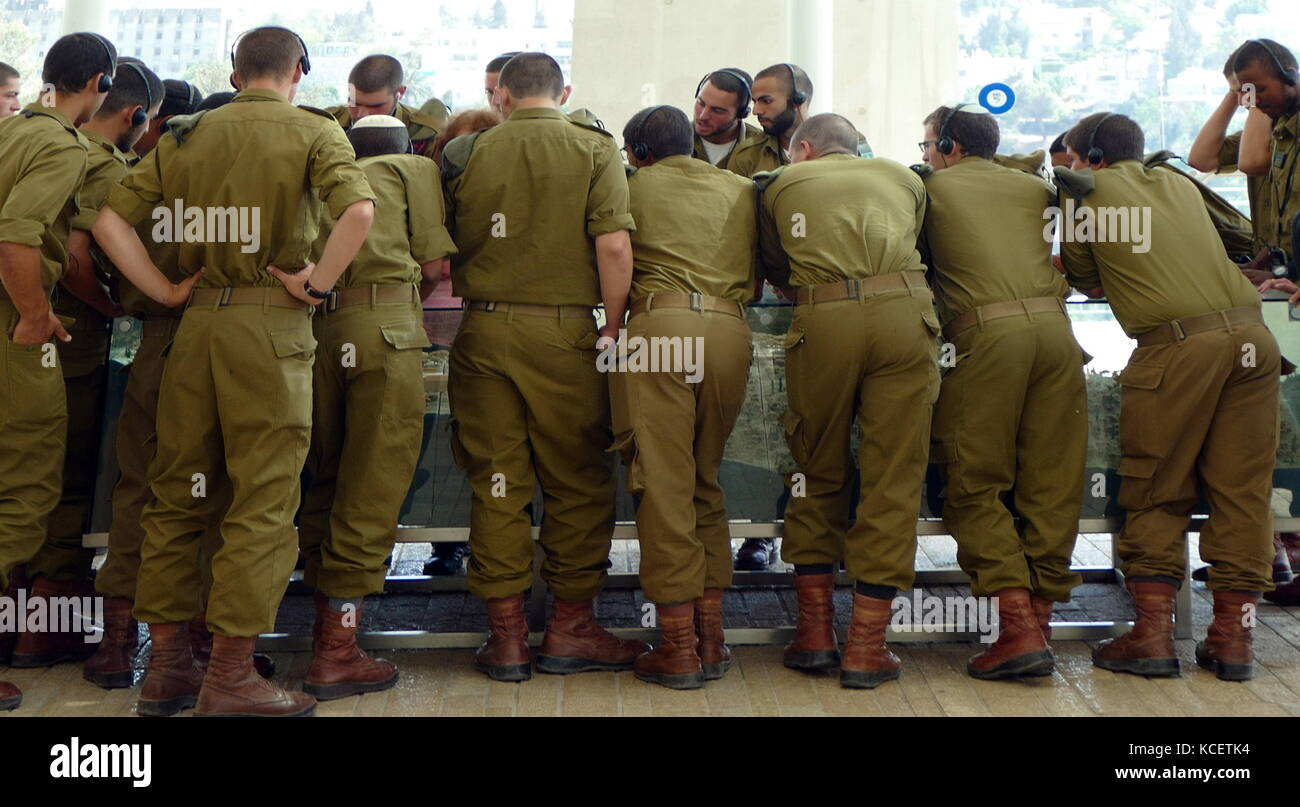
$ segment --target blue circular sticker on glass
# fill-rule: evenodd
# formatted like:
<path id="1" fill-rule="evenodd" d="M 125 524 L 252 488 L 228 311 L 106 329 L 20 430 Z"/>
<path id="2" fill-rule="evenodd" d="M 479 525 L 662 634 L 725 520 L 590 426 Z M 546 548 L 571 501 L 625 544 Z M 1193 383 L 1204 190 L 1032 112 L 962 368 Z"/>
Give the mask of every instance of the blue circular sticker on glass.
<path id="1" fill-rule="evenodd" d="M 1016 99 L 1015 94 L 1011 87 L 1004 83 L 994 83 L 986 86 L 979 92 L 978 103 L 992 114 L 1002 114 L 1013 108 Z"/>

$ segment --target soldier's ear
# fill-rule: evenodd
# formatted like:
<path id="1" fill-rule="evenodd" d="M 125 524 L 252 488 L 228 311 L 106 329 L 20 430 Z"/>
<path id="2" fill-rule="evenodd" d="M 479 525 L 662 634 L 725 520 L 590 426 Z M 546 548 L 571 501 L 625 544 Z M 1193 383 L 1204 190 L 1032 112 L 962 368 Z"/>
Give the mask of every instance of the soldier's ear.
<path id="1" fill-rule="evenodd" d="M 564 89 L 559 102 L 560 107 L 566 105 L 572 93 L 572 85 L 565 85 Z"/>
<path id="2" fill-rule="evenodd" d="M 403 98 L 407 90 L 407 85 L 402 85 L 396 89 L 395 94 L 397 99 L 400 100 Z"/>

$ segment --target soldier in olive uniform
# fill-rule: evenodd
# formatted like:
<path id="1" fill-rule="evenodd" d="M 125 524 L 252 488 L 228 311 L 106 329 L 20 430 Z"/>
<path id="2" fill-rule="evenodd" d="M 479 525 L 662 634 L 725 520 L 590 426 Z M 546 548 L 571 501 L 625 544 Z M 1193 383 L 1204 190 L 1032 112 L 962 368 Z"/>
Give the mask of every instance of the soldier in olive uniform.
<path id="1" fill-rule="evenodd" d="M 313 658 L 303 689 L 323 701 L 395 686 L 399 674 L 393 664 L 369 658 L 357 648 L 356 637 L 365 595 L 381 592 L 401 507 L 417 465 L 424 416 L 423 351 L 430 343 L 423 327 L 421 302 L 439 281 L 444 259 L 455 250 L 444 224 L 440 174 L 433 161 L 409 153 L 410 140 L 401 120 L 376 114 L 357 121 L 348 134 L 377 201 L 375 221 L 365 243 L 317 320 L 312 440 L 307 462 L 308 478 L 298 537 L 306 558 L 305 581 L 315 588 L 317 616 Z M 327 234 L 334 222 L 324 221 L 321 235 Z"/>
<path id="2" fill-rule="evenodd" d="M 800 614 L 795 639 L 785 650 L 785 666 L 809 671 L 840 665 L 842 686 L 867 689 L 899 677 L 901 664 L 884 643 L 891 602 L 899 590 L 913 587 L 917 518 L 927 462 L 932 408 L 940 390 L 935 341 L 940 329 L 917 246 L 926 210 L 925 186 L 916 174 L 893 161 L 856 157 L 857 133 L 848 119 L 825 113 L 809 119 L 792 138 L 793 165 L 754 178 L 761 192 L 760 247 L 765 276 L 777 285 L 797 287 L 798 308 L 785 342 L 789 409 L 783 418 L 790 450 L 801 471 L 793 477 L 783 545 L 784 558 L 794 565 Z M 833 574 L 842 558 L 856 584 L 853 619 L 841 665 L 833 624 Z M 849 435 L 856 415 L 863 433 L 858 459 L 862 490 L 853 527 L 847 528 L 853 469 Z"/>
<path id="3" fill-rule="evenodd" d="M 794 131 L 808 118 L 814 88 L 811 80 L 802 68 L 788 63 L 781 63 L 764 69 L 756 75 L 752 87 L 753 112 L 762 127 L 762 132 L 749 136 L 737 146 L 728 163 L 728 169 L 742 176 L 751 177 L 760 172 L 772 171 L 791 162 L 790 153 Z"/>
<path id="4" fill-rule="evenodd" d="M 0 120 L 18 113 L 22 109 L 19 99 L 21 88 L 21 77 L 18 71 L 4 62 L 0 62 Z"/>
<path id="5" fill-rule="evenodd" d="M 70 265 L 54 298 L 54 312 L 72 319 L 73 341 L 59 346 L 59 361 L 65 380 L 68 421 L 61 501 L 49 518 L 47 542 L 27 566 L 34 596 L 92 597 L 89 575 L 93 551 L 82 548 L 83 533 L 88 529 L 98 468 L 107 375 L 107 359 L 111 322 L 122 310 L 109 297 L 102 283 L 111 273 L 111 267 L 94 245 L 89 231 L 112 186 L 116 185 L 129 169 L 127 154 L 148 127 L 150 117 L 158 112 L 163 84 L 150 70 L 133 60 L 121 59 L 112 88 L 95 116 L 80 127 L 90 147 L 85 179 L 79 197 L 79 212 L 72 220 L 68 248 Z M 23 633 L 14 650 L 13 667 L 35 667 L 82 659 L 96 651 L 96 645 L 85 643 L 82 631 Z"/>
<path id="6" fill-rule="evenodd" d="M 285 691 L 258 676 L 251 657 L 257 634 L 271 630 L 296 553 L 292 519 L 299 503 L 299 475 L 307 453 L 311 420 L 312 308 L 325 297 L 363 243 L 373 217 L 373 196 L 345 135 L 326 114 L 290 105 L 310 62 L 300 38 L 288 29 L 264 26 L 240 37 L 234 55 L 235 82 L 242 88 L 232 103 L 176 126 L 112 193 L 94 228 L 96 238 L 123 273 L 153 300 L 175 306 L 190 298 L 166 364 L 158 406 L 160 412 L 185 414 L 159 418 L 152 501 L 142 511 L 145 531 L 134 616 L 150 624 L 154 652 L 137 709 L 143 714 L 170 714 L 197 703 L 198 715 L 303 715 L 315 710 L 312 696 Z M 154 239 L 177 240 L 164 226 L 181 202 L 192 210 L 180 224 L 198 224 L 204 240 L 181 243 L 178 262 L 188 281 L 174 285 L 152 264 L 133 226 L 154 217 Z M 194 662 L 187 626 L 200 610 L 199 540 L 212 522 L 219 522 L 224 543 L 212 561 L 213 584 L 205 615 L 215 641 L 205 675 Z M 307 264 L 311 233 L 301 225 L 314 191 L 337 221 L 318 264 Z M 234 492 L 223 515 L 225 499 L 205 487 L 228 479 Z"/>
<path id="7" fill-rule="evenodd" d="M 77 33 L 60 38 L 47 51 L 41 76 L 53 89 L 21 113 L 0 122 L 0 333 L 4 333 L 0 349 L 0 592 L 13 597 L 16 567 L 31 560 L 44 543 L 49 515 L 59 501 L 67 424 L 65 388 L 54 338 L 66 343 L 72 338 L 50 306 L 50 292 L 65 272 L 70 223 L 78 211 L 77 197 L 86 174 L 89 144 L 77 129 L 97 112 L 112 84 L 117 55 L 110 42 L 95 34 Z M 12 683 L 0 682 L 0 711 L 18 707 L 23 695 Z M 0 663 L 8 664 L 18 635 L 0 633 Z"/>
<path id="8" fill-rule="evenodd" d="M 543 672 L 565 673 L 591 669 L 628 669 L 649 646 L 617 639 L 594 622 L 593 601 L 605 584 L 614 515 L 614 478 L 605 453 L 611 443 L 607 383 L 596 367 L 598 337 L 616 336 L 624 316 L 632 269 L 627 181 L 617 147 L 608 133 L 568 120 L 557 108 L 565 89 L 559 64 L 543 53 L 516 55 L 503 69 L 497 94 L 509 118 L 497 128 L 453 140 L 443 152 L 443 171 L 449 222 L 460 254 L 453 264 L 454 289 L 467 308 L 451 353 L 449 386 L 455 422 L 453 444 L 472 487 L 470 592 L 486 599 L 491 635 L 476 655 L 475 666 L 495 679 L 517 681 L 532 677 L 523 594 L 531 587 L 534 547 L 526 508 L 539 481 L 546 506 L 539 537 L 547 558 L 540 573 L 554 595 L 554 609 L 537 664 Z M 591 309 L 603 300 L 608 320 L 601 334 Z"/>
<path id="9" fill-rule="evenodd" d="M 636 516 L 641 549 L 640 579 L 647 598 L 655 603 L 663 641 L 635 664 L 636 677 L 674 688 L 696 688 L 723 675 L 732 662 L 723 637 L 722 598 L 733 577 L 725 495 L 717 480 L 725 445 L 743 404 L 753 345 L 743 305 L 753 297 L 756 238 L 756 201 L 753 183 L 691 157 L 691 122 L 681 110 L 663 105 L 638 112 L 624 128 L 625 147 L 636 170 L 629 178 L 632 214 L 638 226 L 632 238 L 634 257 L 631 316 L 626 329 L 626 350 L 642 350 L 659 363 L 639 368 L 635 362 L 610 376 L 616 434 L 629 466 L 629 487 L 641 496 Z M 680 347 L 675 357 L 660 344 Z"/>
<path id="10" fill-rule="evenodd" d="M 426 155 L 437 138 L 441 122 L 434 116 L 400 102 L 407 90 L 402 64 L 392 56 L 376 54 L 364 58 L 353 67 L 348 78 L 350 94 L 349 104 L 326 109 L 347 130 L 356 122 L 370 115 L 386 115 L 399 118 L 408 129 L 413 153 Z"/>
<path id="11" fill-rule="evenodd" d="M 697 88 L 695 105 L 693 156 L 722 169 L 727 169 L 731 158 L 742 142 L 761 133 L 760 129 L 744 122 L 752 108 L 752 80 L 749 74 L 736 68 L 723 68 L 707 75 Z"/>
<path id="12" fill-rule="evenodd" d="M 1237 157 L 1238 167 L 1249 177 L 1263 177 L 1266 183 L 1257 192 L 1260 213 L 1256 231 L 1266 247 L 1280 248 L 1289 254 L 1292 250 L 1292 225 L 1300 211 L 1300 182 L 1297 178 L 1297 164 L 1300 160 L 1300 77 L 1295 56 L 1280 44 L 1268 39 L 1249 40 L 1239 48 L 1233 58 L 1234 77 L 1240 87 L 1251 86 L 1255 106 L 1250 110 L 1239 145 Z M 1256 261 L 1257 268 L 1270 271 L 1272 259 L 1262 255 Z M 1268 278 L 1257 274 L 1251 279 L 1261 281 Z"/>
<path id="13" fill-rule="evenodd" d="M 1137 124 L 1120 114 L 1099 113 L 1083 119 L 1065 137 L 1073 153 L 1087 155 L 1092 170 L 1057 169 L 1058 185 L 1080 204 L 1080 220 L 1063 222 L 1076 236 L 1062 239 L 1062 257 L 1071 284 L 1093 296 L 1106 295 L 1118 321 L 1139 346 L 1118 380 L 1123 388 L 1119 503 L 1128 513 L 1117 542 L 1121 568 L 1135 601 L 1138 622 L 1128 635 L 1101 643 L 1093 652 L 1094 664 L 1105 669 L 1147 675 L 1178 675 L 1172 620 L 1177 592 L 1186 575 L 1184 536 L 1190 513 L 1203 493 L 1212 512 L 1201 534 L 1200 553 L 1210 564 L 1209 585 L 1214 597 L 1214 621 L 1196 651 L 1197 662 L 1227 680 L 1247 680 L 1254 672 L 1249 618 L 1263 591 L 1271 590 L 1272 476 L 1278 443 L 1280 354 L 1276 340 L 1263 323 L 1259 295 L 1225 255 L 1195 185 L 1177 173 L 1149 168 L 1142 164 L 1144 137 Z M 1123 227 L 1101 233 L 1097 221 L 1116 221 L 1121 212 L 1150 218 L 1145 235 Z"/>
<path id="14" fill-rule="evenodd" d="M 958 543 L 958 562 L 970 578 L 973 595 L 997 597 L 1000 627 L 997 640 L 967 665 L 971 676 L 987 679 L 1050 674 L 1054 662 L 1047 645 L 1053 602 L 1067 602 L 1082 577 L 1070 569 L 1082 500 L 1087 444 L 1087 398 L 1082 367 L 1086 357 L 1074 338 L 1063 300 L 1070 288 L 1051 263 L 1052 240 L 1043 237 L 1044 211 L 1055 203 L 1056 189 L 1039 175 L 994 163 L 1000 134 L 996 119 L 979 108 L 939 107 L 925 119 L 925 186 L 930 200 L 923 245 L 945 338 L 955 364 L 945 371 L 934 416 L 933 437 L 946 480 L 943 520 Z M 1014 500 L 1014 514 L 1004 499 Z"/>

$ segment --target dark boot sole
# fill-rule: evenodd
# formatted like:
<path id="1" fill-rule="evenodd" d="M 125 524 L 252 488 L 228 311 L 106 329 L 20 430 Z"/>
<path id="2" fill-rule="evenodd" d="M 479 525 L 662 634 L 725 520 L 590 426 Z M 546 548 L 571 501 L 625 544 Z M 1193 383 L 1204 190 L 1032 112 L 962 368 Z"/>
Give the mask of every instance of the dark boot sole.
<path id="1" fill-rule="evenodd" d="M 17 709 L 21 704 L 24 696 L 20 694 L 8 698 L 0 699 L 0 711 L 11 711 Z"/>
<path id="2" fill-rule="evenodd" d="M 1050 651 L 1037 651 L 1013 658 L 994 668 L 987 670 L 975 670 L 969 662 L 967 669 L 970 676 L 980 680 L 997 680 L 1022 677 L 1035 677 L 1050 676 L 1054 669 L 1054 660 Z"/>
<path id="3" fill-rule="evenodd" d="M 474 663 L 474 669 L 487 675 L 493 680 L 507 682 L 522 682 L 530 680 L 532 676 L 531 664 L 493 666 Z"/>
<path id="4" fill-rule="evenodd" d="M 783 659 L 784 666 L 791 669 L 807 671 L 815 671 L 839 667 L 841 662 L 841 655 L 839 649 L 829 651 L 810 651 L 798 653 Z"/>
<path id="5" fill-rule="evenodd" d="M 1254 679 L 1254 664 L 1245 664 L 1221 662 L 1206 655 L 1201 646 L 1198 644 L 1195 655 L 1197 666 L 1212 672 L 1221 680 L 1236 682 L 1248 681 Z"/>
<path id="6" fill-rule="evenodd" d="M 392 676 L 384 681 L 374 682 L 345 682 L 336 684 L 322 685 L 305 682 L 302 688 L 304 692 L 313 696 L 319 701 L 329 701 L 357 695 L 384 691 L 394 687 L 400 676 L 400 672 L 395 672 Z"/>
<path id="7" fill-rule="evenodd" d="M 588 671 L 624 671 L 633 669 L 635 659 L 624 662 L 606 662 L 590 659 L 571 657 L 554 657 L 540 654 L 537 658 L 537 665 L 538 671 L 546 674 L 563 675 Z"/>
<path id="8" fill-rule="evenodd" d="M 113 689 L 130 688 L 134 682 L 134 671 L 130 670 L 122 672 L 99 674 L 93 674 L 83 670 L 83 679 L 105 689 Z"/>
<path id="9" fill-rule="evenodd" d="M 718 680 L 722 679 L 726 672 L 732 667 L 732 660 L 720 663 L 702 664 L 703 676 L 705 681 Z"/>
<path id="10" fill-rule="evenodd" d="M 900 679 L 901 670 L 861 671 L 841 669 L 840 683 L 842 688 L 857 689 L 873 689 L 889 681 Z"/>
<path id="11" fill-rule="evenodd" d="M 250 713 L 206 713 L 195 711 L 195 717 L 211 717 L 215 718 L 230 717 L 242 717 L 246 718 L 265 717 L 288 717 L 292 718 L 301 717 L 310 717 L 314 716 L 316 709 L 316 704 L 313 703 L 310 707 L 298 713 L 277 715 L 270 716 L 266 715 Z"/>
<path id="12" fill-rule="evenodd" d="M 1108 671 L 1133 674 L 1148 677 L 1180 677 L 1180 666 L 1178 658 L 1150 658 L 1119 660 L 1111 660 L 1101 659 L 1094 653 L 1092 658 L 1094 666 Z"/>
<path id="13" fill-rule="evenodd" d="M 174 715 L 186 709 L 194 708 L 198 699 L 197 695 L 192 696 L 180 696 L 175 698 L 159 701 L 153 701 L 139 700 L 137 706 L 137 715 L 145 717 L 166 717 Z"/>
<path id="14" fill-rule="evenodd" d="M 634 674 L 637 679 L 645 682 L 657 684 L 675 690 L 690 690 L 703 688 L 705 684 L 705 677 L 703 673 L 673 674 L 644 673 L 639 670 L 634 670 Z"/>
<path id="15" fill-rule="evenodd" d="M 61 651 L 42 654 L 13 654 L 9 666 L 13 668 L 37 668 L 48 667 L 67 662 L 78 662 L 83 661 L 93 656 L 96 650 L 95 645 L 89 645 L 87 651 Z"/>

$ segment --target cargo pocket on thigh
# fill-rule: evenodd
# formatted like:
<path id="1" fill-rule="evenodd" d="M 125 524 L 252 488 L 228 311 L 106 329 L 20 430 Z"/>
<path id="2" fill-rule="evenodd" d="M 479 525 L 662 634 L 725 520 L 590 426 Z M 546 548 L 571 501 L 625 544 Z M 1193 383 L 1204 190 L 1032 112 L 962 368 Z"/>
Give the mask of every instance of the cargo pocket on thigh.
<path id="1" fill-rule="evenodd" d="M 453 416 L 447 424 L 448 442 L 453 462 L 461 471 L 468 472 L 469 468 L 469 456 L 459 437 L 459 421 Z"/>
<path id="2" fill-rule="evenodd" d="M 385 357 L 385 388 L 382 401 L 381 421 L 397 427 L 409 427 L 414 430 L 414 424 L 422 418 L 425 400 L 422 367 L 422 350 L 430 346 L 430 342 L 421 324 L 413 320 L 380 326 L 382 338 L 392 349 Z"/>
<path id="3" fill-rule="evenodd" d="M 640 461 L 635 432 L 630 430 L 617 436 L 609 451 L 617 452 L 624 466 L 627 470 L 627 488 L 629 493 L 640 494 L 645 490 L 645 476 Z"/>
<path id="4" fill-rule="evenodd" d="M 1127 511 L 1138 511 L 1151 507 L 1153 499 L 1153 479 L 1161 461 L 1152 457 L 1123 457 L 1120 462 L 1119 473 L 1121 480 L 1119 492 L 1116 500 L 1120 507 Z"/>
<path id="5" fill-rule="evenodd" d="M 788 409 L 781 415 L 780 420 L 785 432 L 787 445 L 792 457 L 797 465 L 802 469 L 806 466 L 810 453 L 806 448 L 802 417 L 792 410 Z"/>

